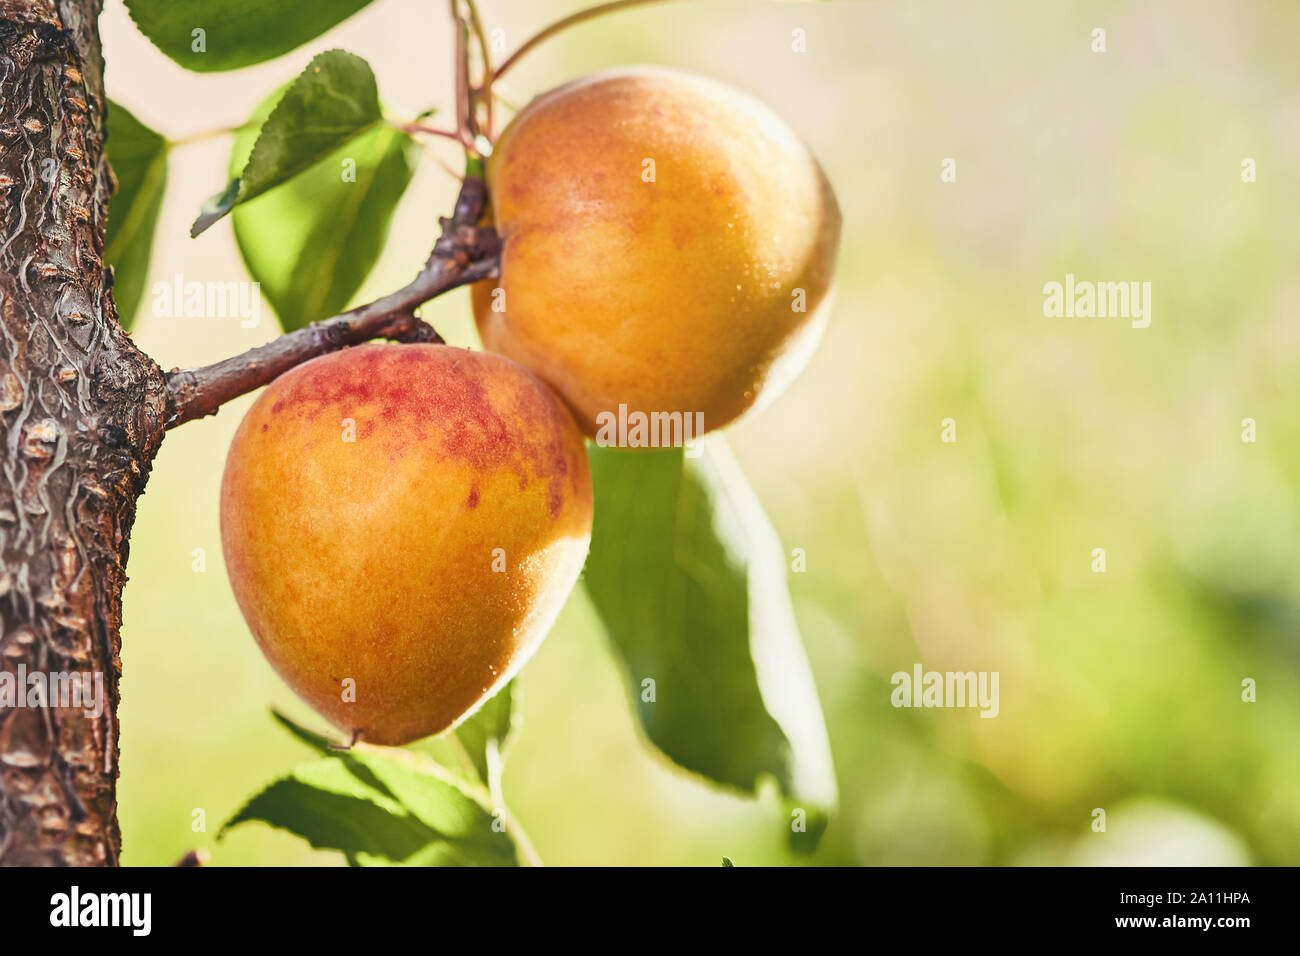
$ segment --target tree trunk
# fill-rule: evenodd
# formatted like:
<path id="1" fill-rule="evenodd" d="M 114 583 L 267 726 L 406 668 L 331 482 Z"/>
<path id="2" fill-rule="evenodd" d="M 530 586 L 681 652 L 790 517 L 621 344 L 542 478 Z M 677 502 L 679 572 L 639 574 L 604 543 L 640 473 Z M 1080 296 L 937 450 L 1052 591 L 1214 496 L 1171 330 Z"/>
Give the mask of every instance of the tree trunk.
<path id="1" fill-rule="evenodd" d="M 163 373 L 153 361 L 136 349 L 118 323 L 103 256 L 107 202 L 115 183 L 104 156 L 103 64 L 97 28 L 100 0 L 0 0 L 0 621 L 0 865 L 116 865 L 121 851 L 117 819 L 119 632 L 128 535 L 165 424 L 168 402 Z M 94 716 L 86 702 L 69 698 L 60 674 L 91 674 L 83 685 L 89 693 L 100 680 L 102 713 Z M 18 698 L 5 698 L 6 683 Z"/>

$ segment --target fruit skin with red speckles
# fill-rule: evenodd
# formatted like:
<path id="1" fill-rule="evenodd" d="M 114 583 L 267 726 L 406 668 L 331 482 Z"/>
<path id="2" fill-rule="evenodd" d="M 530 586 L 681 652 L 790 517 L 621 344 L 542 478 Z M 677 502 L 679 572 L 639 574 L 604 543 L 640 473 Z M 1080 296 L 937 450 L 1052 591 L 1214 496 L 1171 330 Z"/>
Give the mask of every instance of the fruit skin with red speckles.
<path id="1" fill-rule="evenodd" d="M 734 89 L 689 73 L 653 67 L 630 67 L 586 76 L 535 98 L 511 121 L 494 148 L 486 169 L 495 225 L 502 238 L 501 278 L 473 286 L 475 316 L 484 345 L 530 367 L 568 402 L 585 432 L 600 438 L 601 424 L 616 421 L 624 404 L 629 417 L 699 413 L 706 431 L 722 427 L 747 410 L 771 401 L 804 366 L 818 342 L 828 311 L 842 219 L 831 186 L 810 151 L 772 110 Z"/>
<path id="2" fill-rule="evenodd" d="M 581 572 L 591 532 L 592 494 L 585 446 L 570 414 L 552 393 L 526 370 L 504 357 L 445 346 L 368 344 L 314 359 L 274 380 L 251 407 L 231 444 L 221 488 L 222 544 L 231 585 L 249 627 L 272 666 L 297 694 L 334 725 L 371 743 L 397 745 L 442 731 L 456 723 L 516 673 L 539 645 Z"/>

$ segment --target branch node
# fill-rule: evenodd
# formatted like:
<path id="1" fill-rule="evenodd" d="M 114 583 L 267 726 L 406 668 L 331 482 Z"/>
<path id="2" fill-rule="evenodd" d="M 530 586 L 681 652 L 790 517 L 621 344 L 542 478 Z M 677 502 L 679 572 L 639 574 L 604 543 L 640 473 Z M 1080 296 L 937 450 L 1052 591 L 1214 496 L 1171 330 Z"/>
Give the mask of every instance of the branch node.
<path id="1" fill-rule="evenodd" d="M 197 369 L 173 369 L 167 376 L 169 399 L 168 429 L 215 412 L 226 402 L 269 383 L 288 370 L 313 358 L 374 339 L 384 338 L 403 343 L 445 343 L 435 330 L 415 315 L 417 306 L 451 289 L 499 275 L 500 240 L 494 228 L 480 224 L 487 206 L 487 189 L 482 178 L 470 177 L 463 180 L 453 216 L 440 218 L 442 230 L 422 270 L 406 287 L 374 302 L 283 335 L 240 356 Z"/>

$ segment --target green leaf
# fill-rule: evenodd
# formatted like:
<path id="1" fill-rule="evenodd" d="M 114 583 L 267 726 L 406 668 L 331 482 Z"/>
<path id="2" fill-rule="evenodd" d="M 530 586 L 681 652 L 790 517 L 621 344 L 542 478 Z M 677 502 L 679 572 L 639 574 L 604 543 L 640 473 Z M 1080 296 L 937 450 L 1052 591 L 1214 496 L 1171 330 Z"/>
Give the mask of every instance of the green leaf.
<path id="1" fill-rule="evenodd" d="M 815 846 L 837 796 L 824 722 L 786 587 L 784 552 L 770 523 L 724 443 L 713 438 L 700 459 L 686 460 L 682 449 L 632 451 L 589 446 L 595 501 L 594 529 L 584 579 L 594 607 L 624 661 L 631 695 L 647 738 L 675 763 L 721 784 L 752 794 L 774 778 L 792 810 L 803 810 L 804 829 L 792 828 L 792 842 L 803 849 Z M 654 701 L 645 700 L 643 680 L 654 680 Z"/>
<path id="2" fill-rule="evenodd" d="M 406 135 L 382 129 L 364 135 L 278 190 L 234 211 L 235 237 L 246 267 L 276 312 L 285 331 L 341 312 L 358 290 L 383 250 L 394 213 L 415 169 L 414 146 Z M 343 161 L 355 162 L 355 181 L 343 182 L 340 172 Z"/>
<path id="3" fill-rule="evenodd" d="M 191 238 L 195 238 L 214 223 L 224 217 L 234 206 L 238 199 L 241 185 L 239 178 L 233 178 L 220 193 L 215 194 L 203 203 L 199 215 L 191 227 Z"/>
<path id="4" fill-rule="evenodd" d="M 734 868 L 735 864 L 733 862 L 730 858 L 724 856 L 722 859 L 722 864 L 721 864 L 723 868 Z"/>
<path id="5" fill-rule="evenodd" d="M 114 269 L 114 298 L 122 326 L 129 330 L 139 306 L 148 278 L 152 247 L 166 186 L 168 142 L 164 137 L 145 126 L 121 104 L 109 101 L 106 118 L 107 133 L 106 152 L 118 184 L 109 206 L 104 260 Z"/>
<path id="6" fill-rule="evenodd" d="M 376 79 L 365 60 L 340 49 L 320 53 L 292 83 L 273 97 L 274 106 L 265 101 L 254 114 L 254 120 L 264 118 L 250 152 L 247 147 L 253 125 L 238 136 L 234 153 L 241 161 L 231 166 L 234 179 L 222 192 L 209 199 L 190 231 L 196 237 L 238 204 L 247 202 L 314 166 L 354 138 L 379 126 L 381 116 Z"/>
<path id="7" fill-rule="evenodd" d="M 233 216 L 234 234 L 246 267 L 277 314 L 284 329 L 291 330 L 342 311 L 360 287 L 383 251 L 393 215 L 415 171 L 419 149 L 408 136 L 380 125 L 345 143 L 275 190 L 235 209 Z M 250 147 L 251 132 L 236 139 L 232 164 L 235 169 Z"/>
<path id="8" fill-rule="evenodd" d="M 233 70 L 280 56 L 315 38 L 367 5 L 371 0 L 126 0 L 126 6 L 138 28 L 166 55 L 185 68 L 198 72 Z"/>
<path id="9" fill-rule="evenodd" d="M 328 738 L 297 723 L 287 716 L 272 708 L 272 717 L 287 731 L 321 756 L 351 759 L 349 770 L 363 783 L 390 798 L 396 800 L 396 796 L 365 766 L 354 758 L 355 756 L 348 746 L 332 741 Z"/>
<path id="10" fill-rule="evenodd" d="M 430 866 L 510 865 L 517 863 L 513 843 L 507 834 L 495 831 L 493 815 L 450 775 L 434 767 L 409 765 L 404 760 L 371 754 L 340 752 L 297 768 L 256 795 L 222 827 L 221 835 L 236 825 L 257 820 L 299 835 L 316 848 L 340 850 L 351 862 L 362 865 L 391 864 Z"/>
<path id="11" fill-rule="evenodd" d="M 254 797 L 222 827 L 221 835 L 234 826 L 251 821 L 261 821 L 303 837 L 315 848 L 340 850 L 351 856 L 371 856 L 399 862 L 411 857 L 437 838 L 437 834 L 391 800 L 376 798 L 376 792 L 356 778 L 342 761 L 322 760 L 298 767 L 288 776 L 273 783 Z"/>
<path id="12" fill-rule="evenodd" d="M 397 760 L 367 756 L 357 758 L 408 811 L 440 835 L 440 839 L 421 850 L 419 864 L 429 866 L 491 865 L 496 866 L 517 865 L 514 843 L 507 834 L 496 829 L 496 809 L 484 805 L 486 794 L 476 798 L 470 796 L 470 789 L 448 771 L 427 762 L 418 765 Z"/>
<path id="13" fill-rule="evenodd" d="M 510 739 L 516 727 L 515 691 L 513 680 L 487 701 L 467 720 L 456 728 L 453 733 L 473 763 L 480 780 L 490 785 L 494 777 L 499 774 Z"/>
<path id="14" fill-rule="evenodd" d="M 517 693 L 512 681 L 486 702 L 469 718 L 453 730 L 435 738 L 427 738 L 410 745 L 412 750 L 435 759 L 450 771 L 463 773 L 471 783 L 479 782 L 490 787 L 503 767 L 505 753 L 518 726 Z M 319 755 L 335 756 L 347 751 L 346 745 L 307 728 L 277 710 L 271 709 L 272 718 L 291 734 Z"/>
<path id="15" fill-rule="evenodd" d="M 242 174 L 239 201 L 246 201 L 308 168 L 337 147 L 380 121 L 381 115 L 376 81 L 371 69 L 364 59 L 342 50 L 330 50 L 316 56 L 304 71 L 288 86 L 263 125 Z"/>
<path id="16" fill-rule="evenodd" d="M 273 718 L 291 734 L 319 754 L 325 756 L 333 756 L 342 749 L 336 746 L 326 737 L 300 725 L 279 711 L 272 708 L 271 714 Z"/>

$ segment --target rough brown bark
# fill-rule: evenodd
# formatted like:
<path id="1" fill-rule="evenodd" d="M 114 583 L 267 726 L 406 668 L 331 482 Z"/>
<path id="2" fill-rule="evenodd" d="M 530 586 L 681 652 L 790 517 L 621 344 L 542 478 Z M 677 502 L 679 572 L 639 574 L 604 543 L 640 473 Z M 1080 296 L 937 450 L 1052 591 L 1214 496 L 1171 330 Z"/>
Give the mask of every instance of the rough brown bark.
<path id="1" fill-rule="evenodd" d="M 167 394 L 161 369 L 133 345 L 119 325 L 102 256 L 106 211 L 114 180 L 104 157 L 103 67 L 96 24 L 101 0 L 0 0 L 0 443 L 0 669 L 11 674 L 91 673 L 101 675 L 106 698 L 102 716 L 87 716 L 84 706 L 63 706 L 51 695 L 0 710 L 0 863 L 22 865 L 112 865 L 118 862 L 121 841 L 116 820 L 118 651 L 128 534 L 164 428 Z"/>

